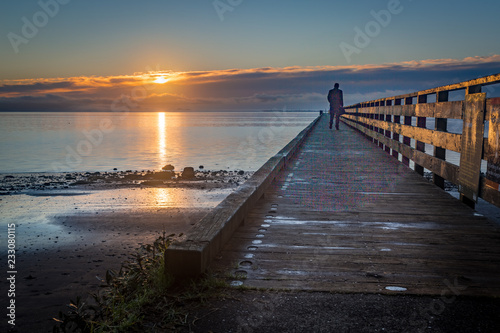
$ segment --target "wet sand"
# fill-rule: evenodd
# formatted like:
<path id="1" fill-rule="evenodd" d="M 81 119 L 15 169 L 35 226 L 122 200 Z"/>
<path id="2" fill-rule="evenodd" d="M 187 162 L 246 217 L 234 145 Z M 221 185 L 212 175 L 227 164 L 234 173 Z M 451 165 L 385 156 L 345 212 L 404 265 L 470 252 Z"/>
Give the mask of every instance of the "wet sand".
<path id="1" fill-rule="evenodd" d="M 97 291 L 100 283 L 97 277 L 104 278 L 107 269 L 119 269 L 122 263 L 140 244 L 153 242 L 163 232 L 179 234 L 185 232 L 211 209 L 207 208 L 197 209 L 193 208 L 187 209 L 165 208 L 155 212 L 113 213 L 73 216 L 61 216 L 55 217 L 54 223 L 63 227 L 63 233 L 76 236 L 77 240 L 73 238 L 69 241 L 62 236 L 56 236 L 64 245 L 56 247 L 50 246 L 17 255 L 16 303 L 17 307 L 16 326 L 20 332 L 41 332 L 50 331 L 54 323 L 50 318 L 57 317 L 58 312 L 68 310 L 63 304 L 68 304 L 70 300 L 76 300 L 76 296 L 86 297 L 88 293 Z"/>
<path id="2" fill-rule="evenodd" d="M 247 174 L 240 175 L 233 173 L 234 180 L 230 182 L 225 177 L 216 177 L 210 180 L 202 179 L 187 181 L 177 180 L 158 183 L 154 186 L 141 184 L 124 184 L 120 182 L 109 182 L 97 185 L 81 184 L 68 188 L 25 190 L 18 194 L 0 195 L 0 207 L 2 211 L 2 232 L 0 236 L 3 245 L 7 235 L 7 224 L 16 223 L 16 328 L 18 332 L 50 332 L 54 324 L 52 318 L 57 316 L 60 311 L 67 311 L 66 305 L 79 295 L 90 300 L 89 293 L 98 291 L 99 278 L 104 278 L 107 269 L 119 269 L 122 263 L 142 244 L 151 243 L 164 231 L 168 234 L 184 234 L 198 221 L 246 179 Z M 4 314 L 0 327 L 1 332 L 11 329 Z M 2 295 L 7 295 L 8 285 L 6 279 L 2 278 Z M 1 255 L 0 264 L 6 268 L 7 255 Z M 7 307 L 7 299 L 2 297 L 2 309 Z"/>

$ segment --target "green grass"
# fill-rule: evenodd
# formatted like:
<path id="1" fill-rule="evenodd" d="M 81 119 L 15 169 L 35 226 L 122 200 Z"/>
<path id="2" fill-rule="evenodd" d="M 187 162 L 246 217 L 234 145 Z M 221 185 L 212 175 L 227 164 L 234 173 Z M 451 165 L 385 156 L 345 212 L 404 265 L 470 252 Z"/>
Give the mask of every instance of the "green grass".
<path id="1" fill-rule="evenodd" d="M 60 313 L 52 332 L 79 332 L 88 333 L 115 332 L 152 332 L 175 329 L 186 325 L 189 309 L 202 305 L 211 298 L 224 296 L 224 289 L 228 287 L 226 281 L 209 274 L 200 279 L 175 283 L 174 279 L 165 271 L 164 256 L 165 251 L 171 243 L 173 235 L 165 236 L 165 232 L 153 244 L 141 246 L 129 260 L 122 264 L 120 271 L 108 271 L 100 291 L 92 295 L 96 304 L 86 304 L 81 301 L 81 297 L 77 297 L 76 302 L 71 302 L 68 313 Z"/>

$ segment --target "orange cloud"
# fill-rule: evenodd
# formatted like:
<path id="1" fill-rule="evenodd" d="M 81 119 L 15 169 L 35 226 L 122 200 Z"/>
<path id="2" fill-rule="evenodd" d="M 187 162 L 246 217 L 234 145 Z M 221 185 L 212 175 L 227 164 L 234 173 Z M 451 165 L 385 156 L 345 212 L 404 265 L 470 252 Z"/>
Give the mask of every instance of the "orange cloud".
<path id="1" fill-rule="evenodd" d="M 75 77 L 65 78 L 47 78 L 0 81 L 0 111 L 34 110 L 75 111 L 81 110 L 112 111 L 117 108 L 135 111 L 220 108 L 238 109 L 289 108 L 321 109 L 326 106 L 326 94 L 334 82 L 340 82 L 344 90 L 345 103 L 349 104 L 379 97 L 391 96 L 393 92 L 402 93 L 425 89 L 459 80 L 464 80 L 500 72 L 500 54 L 484 57 L 469 57 L 461 60 L 453 59 L 433 59 L 395 63 L 341 66 L 317 66 L 301 67 L 297 66 L 280 68 L 273 67 L 182 72 L 156 71 L 136 73 L 132 75 Z M 154 82 L 160 77 L 168 78 L 168 82 L 160 84 Z"/>

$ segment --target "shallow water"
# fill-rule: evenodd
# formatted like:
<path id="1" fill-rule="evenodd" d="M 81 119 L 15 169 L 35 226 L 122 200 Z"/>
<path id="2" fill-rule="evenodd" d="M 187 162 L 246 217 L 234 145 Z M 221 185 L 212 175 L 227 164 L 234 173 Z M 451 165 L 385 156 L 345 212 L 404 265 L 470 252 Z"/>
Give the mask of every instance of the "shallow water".
<path id="1" fill-rule="evenodd" d="M 84 190 L 76 189 L 33 191 L 21 194 L 9 195 L 0 197 L 0 209 L 2 217 L 0 221 L 0 228 L 6 231 L 7 225 L 12 224 L 16 225 L 17 242 L 22 249 L 30 251 L 40 248 L 58 247 L 80 242 L 81 231 L 68 234 L 68 228 L 56 221 L 55 216 L 63 217 L 68 216 L 81 217 L 81 221 L 94 220 L 100 216 L 109 216 L 109 214 L 125 214 L 142 216 L 146 218 L 163 211 L 165 218 L 165 226 L 168 230 L 169 218 L 165 212 L 169 209 L 176 208 L 181 210 L 213 208 L 235 189 L 233 188 L 203 190 L 183 188 L 123 188 L 121 189 L 97 190 Z M 145 222 L 139 219 L 134 223 L 139 225 Z M 0 238 L 1 240 L 6 233 L 1 233 Z M 96 237 L 100 232 L 93 231 Z M 106 218 L 100 221 L 104 223 Z"/>
<path id="2" fill-rule="evenodd" d="M 0 202 L 2 214 L 1 224 L 16 223 L 28 221 L 35 223 L 45 223 L 50 222 L 50 216 L 57 215 L 65 215 L 120 212 L 126 210 L 155 211 L 159 209 L 176 207 L 181 208 L 209 208 L 214 207 L 233 191 L 233 188 L 204 190 L 181 188 L 124 188 L 120 189 L 96 190 L 82 190 L 78 189 L 35 191 L 20 194 L 2 196 Z"/>

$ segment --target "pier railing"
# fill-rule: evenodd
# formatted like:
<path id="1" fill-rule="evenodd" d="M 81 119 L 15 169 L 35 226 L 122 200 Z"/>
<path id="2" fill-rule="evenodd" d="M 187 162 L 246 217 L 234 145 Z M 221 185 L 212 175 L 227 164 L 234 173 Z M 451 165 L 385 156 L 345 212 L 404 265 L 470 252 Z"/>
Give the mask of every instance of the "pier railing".
<path id="1" fill-rule="evenodd" d="M 381 148 L 409 167 L 411 159 L 415 172 L 424 175 L 425 168 L 433 173 L 433 181 L 437 186 L 444 188 L 445 179 L 459 186 L 461 200 L 473 207 L 479 197 L 495 205 L 500 207 L 500 98 L 487 98 L 487 94 L 482 91 L 483 87 L 500 83 L 500 73 L 472 80 L 407 94 L 364 102 L 346 107 L 346 113 L 341 117 L 344 122 L 360 131 Z M 461 120 L 463 124 L 461 133 L 452 133 L 448 131 L 448 119 Z M 446 161 L 446 150 L 461 154 L 459 165 Z M 456 101 L 449 101 L 451 92 L 465 91 L 465 99 Z M 427 128 L 428 118 L 434 118 L 434 128 Z M 433 147 L 432 155 L 426 153 L 426 144 Z M 486 163 L 486 172 L 481 172 L 481 165 Z"/>

